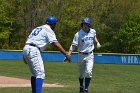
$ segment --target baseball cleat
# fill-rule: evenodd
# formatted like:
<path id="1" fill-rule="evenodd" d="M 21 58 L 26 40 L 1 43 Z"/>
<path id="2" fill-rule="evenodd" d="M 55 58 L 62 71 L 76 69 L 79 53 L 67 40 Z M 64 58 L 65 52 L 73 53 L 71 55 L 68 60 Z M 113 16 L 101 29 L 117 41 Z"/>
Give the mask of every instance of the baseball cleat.
<path id="1" fill-rule="evenodd" d="M 81 93 L 86 93 L 84 92 L 78 92 Z"/>
<path id="2" fill-rule="evenodd" d="M 84 86 L 80 86 L 80 92 L 78 93 L 84 93 Z"/>
<path id="3" fill-rule="evenodd" d="M 88 90 L 84 90 L 86 91 L 83 93 L 89 93 Z"/>
<path id="4" fill-rule="evenodd" d="M 88 92 L 83 92 L 86 93 L 90 93 Z"/>

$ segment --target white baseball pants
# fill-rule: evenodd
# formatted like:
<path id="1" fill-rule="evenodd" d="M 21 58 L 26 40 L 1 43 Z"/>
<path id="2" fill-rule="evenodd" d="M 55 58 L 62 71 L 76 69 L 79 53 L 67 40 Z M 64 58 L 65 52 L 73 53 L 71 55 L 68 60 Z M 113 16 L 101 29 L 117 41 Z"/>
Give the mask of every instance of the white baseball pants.
<path id="1" fill-rule="evenodd" d="M 93 53 L 89 54 L 84 54 L 78 53 L 78 74 L 79 78 L 86 78 L 84 77 L 89 78 L 93 77 L 92 76 L 92 71 L 94 62 L 93 60 L 94 56 Z"/>
<path id="2" fill-rule="evenodd" d="M 44 79 L 45 78 L 45 74 L 43 61 L 41 55 L 41 54 L 38 48 L 33 46 L 28 45 L 25 45 L 24 49 L 23 47 L 23 55 L 25 58 L 25 60 L 27 60 L 30 71 L 32 75 L 33 76 L 37 78 L 41 78 Z"/>

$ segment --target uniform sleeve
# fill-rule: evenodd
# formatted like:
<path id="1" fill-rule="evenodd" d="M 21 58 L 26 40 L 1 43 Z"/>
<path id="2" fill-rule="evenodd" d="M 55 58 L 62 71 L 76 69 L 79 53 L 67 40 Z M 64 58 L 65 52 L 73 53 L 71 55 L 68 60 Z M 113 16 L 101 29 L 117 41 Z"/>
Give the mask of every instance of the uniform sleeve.
<path id="1" fill-rule="evenodd" d="M 94 34 L 95 34 L 96 37 L 96 30 Z"/>
<path id="2" fill-rule="evenodd" d="M 47 33 L 47 37 L 49 44 L 53 43 L 54 42 L 58 42 L 56 38 L 56 36 L 54 32 L 52 31 L 48 31 Z"/>
<path id="3" fill-rule="evenodd" d="M 72 45 L 77 46 L 78 44 L 78 40 L 79 36 L 78 33 L 76 33 L 73 39 Z"/>
<path id="4" fill-rule="evenodd" d="M 93 29 L 91 29 L 94 37 L 94 39 L 96 35 L 96 31 Z"/>
<path id="5" fill-rule="evenodd" d="M 96 32 L 93 28 L 94 35 L 96 36 Z"/>

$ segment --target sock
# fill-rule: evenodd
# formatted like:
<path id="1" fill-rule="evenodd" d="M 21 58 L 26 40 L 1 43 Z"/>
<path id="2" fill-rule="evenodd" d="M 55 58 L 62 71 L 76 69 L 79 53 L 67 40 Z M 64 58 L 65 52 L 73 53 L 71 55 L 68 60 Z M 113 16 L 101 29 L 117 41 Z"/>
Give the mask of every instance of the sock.
<path id="1" fill-rule="evenodd" d="M 39 78 L 37 78 L 32 76 L 31 79 L 31 81 L 32 93 L 42 93 L 42 89 L 43 81 L 45 79 Z"/>
<path id="2" fill-rule="evenodd" d="M 35 83 L 36 77 L 33 77 L 32 75 L 31 80 L 32 93 L 35 93 L 35 89 L 36 85 Z"/>
<path id="3" fill-rule="evenodd" d="M 42 89 L 43 81 L 45 79 L 40 78 L 36 78 L 36 92 L 34 93 L 42 93 Z"/>
<path id="4" fill-rule="evenodd" d="M 84 79 L 83 78 L 79 78 L 80 87 L 83 87 L 83 81 Z"/>
<path id="5" fill-rule="evenodd" d="M 85 78 L 85 91 L 88 91 L 88 87 L 90 83 L 91 78 Z"/>

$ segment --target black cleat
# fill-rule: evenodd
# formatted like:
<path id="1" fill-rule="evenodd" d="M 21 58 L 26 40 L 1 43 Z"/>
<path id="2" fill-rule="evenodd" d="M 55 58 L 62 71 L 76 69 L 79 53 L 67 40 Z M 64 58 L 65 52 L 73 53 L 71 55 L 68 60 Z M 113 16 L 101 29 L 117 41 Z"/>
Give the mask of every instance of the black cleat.
<path id="1" fill-rule="evenodd" d="M 78 93 L 84 93 L 84 86 L 80 86 L 80 92 Z"/>

